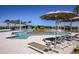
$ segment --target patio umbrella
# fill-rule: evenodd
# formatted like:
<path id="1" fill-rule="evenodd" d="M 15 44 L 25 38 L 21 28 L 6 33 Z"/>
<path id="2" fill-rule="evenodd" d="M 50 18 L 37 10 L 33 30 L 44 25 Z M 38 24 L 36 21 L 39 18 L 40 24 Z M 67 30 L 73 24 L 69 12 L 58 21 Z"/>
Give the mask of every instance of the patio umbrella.
<path id="1" fill-rule="evenodd" d="M 70 22 L 70 26 L 67 28 L 69 28 L 68 33 L 70 30 L 70 35 L 72 35 L 71 32 L 72 34 L 72 23 L 73 21 L 71 17 L 69 20 L 63 21 L 67 23 Z M 70 37 L 72 41 L 72 38 L 73 40 L 72 36 Z M 65 36 L 65 38 L 66 38 L 66 37 Z"/>
<path id="2" fill-rule="evenodd" d="M 72 21 L 73 23 L 72 18 L 68 18 L 70 19 L 60 21 L 65 23 L 63 24 L 66 25 L 64 24 L 70 22 L 70 25 L 71 29 L 70 29 L 72 32 Z M 64 25 L 64 30 L 65 30 L 65 26 Z"/>
<path id="3" fill-rule="evenodd" d="M 74 17 L 77 16 L 77 15 L 72 12 L 68 11 L 51 11 L 41 16 L 42 19 L 49 20 L 55 20 L 56 22 L 56 31 L 58 28 L 59 22 L 64 21 L 68 21 L 69 19 Z M 55 40 L 55 46 L 56 44 L 56 38 Z M 56 34 L 57 34 L 57 33 L 56 32 Z"/>
<path id="4" fill-rule="evenodd" d="M 72 18 L 73 23 L 74 22 L 78 22 L 78 33 L 79 31 L 79 16 Z"/>
<path id="5" fill-rule="evenodd" d="M 58 25 L 60 25 L 58 23 L 63 20 L 64 21 L 68 21 L 70 17 L 71 18 L 74 18 L 72 17 L 76 16 L 73 12 L 67 11 L 53 11 L 46 13 L 46 14 L 41 16 L 42 19 L 51 20 L 55 20 Z M 57 28 L 58 28 L 58 27 L 57 26 Z"/>
<path id="6" fill-rule="evenodd" d="M 77 22 L 78 22 L 78 26 L 79 24 L 79 17 L 77 15 L 76 17 L 70 18 L 67 20 L 62 20 L 62 22 L 71 22 L 70 25 L 71 29 L 71 33 L 73 29 L 72 28 L 72 22 Z M 79 26 L 78 27 L 78 33 L 79 31 Z M 72 40 L 72 37 L 71 38 Z"/>

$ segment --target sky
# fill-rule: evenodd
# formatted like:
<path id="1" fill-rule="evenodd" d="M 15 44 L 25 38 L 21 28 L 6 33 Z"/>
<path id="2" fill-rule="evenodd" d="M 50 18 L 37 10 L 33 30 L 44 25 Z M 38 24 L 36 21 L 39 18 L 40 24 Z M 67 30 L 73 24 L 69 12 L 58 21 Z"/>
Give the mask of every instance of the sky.
<path id="1" fill-rule="evenodd" d="M 44 20 L 41 19 L 40 16 L 50 11 L 55 11 L 59 10 L 64 11 L 73 11 L 73 10 L 75 6 L 73 5 L 0 5 L 0 25 L 7 25 L 5 24 L 4 24 L 1 22 L 7 19 L 14 20 L 21 19 L 23 21 L 27 21 L 25 22 L 31 21 L 32 23 L 30 24 L 34 25 L 38 25 L 51 26 L 53 25 L 54 27 L 55 23 L 55 22 L 51 20 L 50 21 Z M 64 25 L 62 24 L 64 23 L 60 24 L 60 25 Z"/>

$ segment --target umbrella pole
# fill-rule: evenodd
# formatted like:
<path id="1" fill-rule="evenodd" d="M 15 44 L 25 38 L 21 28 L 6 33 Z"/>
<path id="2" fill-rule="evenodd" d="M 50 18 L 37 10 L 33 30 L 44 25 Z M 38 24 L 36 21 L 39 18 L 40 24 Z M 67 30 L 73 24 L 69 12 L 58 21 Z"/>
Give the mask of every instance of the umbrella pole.
<path id="1" fill-rule="evenodd" d="M 71 34 L 72 32 L 72 20 L 71 23 L 70 27 L 71 25 Z"/>
<path id="2" fill-rule="evenodd" d="M 58 22 L 56 21 L 55 25 L 56 23 L 56 28 L 55 37 L 55 43 L 54 47 L 56 48 L 56 43 L 57 37 L 56 39 L 57 35 L 56 37 L 57 33 L 57 26 Z"/>
<path id="3" fill-rule="evenodd" d="M 9 30 L 10 28 L 10 24 L 8 28 Z"/>
<path id="4" fill-rule="evenodd" d="M 71 26 L 71 33 L 72 33 L 72 20 L 70 25 Z M 72 36 L 71 36 L 71 40 L 72 40 Z M 71 34 L 72 35 L 72 34 Z"/>
<path id="5" fill-rule="evenodd" d="M 66 22 L 64 22 L 64 26 L 63 29 L 64 27 L 64 32 L 66 32 L 66 28 L 65 30 L 66 26 Z"/>
<path id="6" fill-rule="evenodd" d="M 66 28 L 65 30 L 66 26 L 66 22 L 64 22 L 64 30 L 66 33 Z"/>
<path id="7" fill-rule="evenodd" d="M 78 23 L 78 34 L 79 32 L 79 21 Z"/>
<path id="8" fill-rule="evenodd" d="M 64 32 L 65 30 L 65 21 L 64 23 Z"/>
<path id="9" fill-rule="evenodd" d="M 57 30 L 61 29 L 59 27 L 59 22 L 57 22 Z"/>

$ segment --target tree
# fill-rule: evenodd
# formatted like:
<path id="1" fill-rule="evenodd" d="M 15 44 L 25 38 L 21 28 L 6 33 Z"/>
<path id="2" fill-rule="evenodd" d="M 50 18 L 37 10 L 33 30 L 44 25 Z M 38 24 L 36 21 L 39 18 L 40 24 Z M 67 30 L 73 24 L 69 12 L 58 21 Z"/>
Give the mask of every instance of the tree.
<path id="1" fill-rule="evenodd" d="M 30 30 L 30 27 L 31 21 L 28 21 L 28 27 Z"/>
<path id="2" fill-rule="evenodd" d="M 76 5 L 73 11 L 74 13 L 79 14 L 79 5 Z"/>
<path id="3" fill-rule="evenodd" d="M 10 20 L 8 19 L 7 19 L 3 22 L 7 24 L 7 25 L 9 29 L 10 24 Z"/>
<path id="4" fill-rule="evenodd" d="M 16 26 L 15 20 L 10 20 L 10 23 L 15 25 L 13 26 Z"/>

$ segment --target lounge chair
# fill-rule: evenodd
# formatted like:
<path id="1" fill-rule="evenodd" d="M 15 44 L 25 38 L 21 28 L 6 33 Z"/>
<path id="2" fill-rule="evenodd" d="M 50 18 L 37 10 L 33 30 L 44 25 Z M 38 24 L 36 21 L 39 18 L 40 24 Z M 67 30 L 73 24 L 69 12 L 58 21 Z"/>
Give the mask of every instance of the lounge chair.
<path id="1" fill-rule="evenodd" d="M 35 42 L 32 42 L 28 44 L 29 47 L 43 54 L 50 52 L 49 51 L 46 46 Z M 58 53 L 57 51 L 52 50 L 53 52 Z"/>
<path id="2" fill-rule="evenodd" d="M 17 37 L 16 35 L 11 35 L 13 36 L 7 37 L 7 39 L 11 39 Z"/>
<path id="3" fill-rule="evenodd" d="M 72 37 L 78 38 L 79 40 L 79 34 L 76 34 Z"/>
<path id="4" fill-rule="evenodd" d="M 59 37 L 54 38 L 52 37 L 48 38 L 44 38 L 43 41 L 47 44 L 48 44 L 50 40 L 51 44 L 52 44 L 52 41 L 54 46 L 55 44 L 55 38 L 56 40 L 56 48 L 58 48 L 64 50 L 64 48 L 68 47 L 70 44 L 64 43 L 65 39 L 64 41 L 64 36 Z M 64 45 L 65 44 L 67 45 Z M 57 52 L 58 52 L 58 51 L 57 50 Z"/>
<path id="5" fill-rule="evenodd" d="M 27 45 L 31 48 L 32 48 L 37 51 L 41 53 L 45 53 L 49 51 L 46 49 L 46 46 L 35 42 L 32 42 Z"/>
<path id="6" fill-rule="evenodd" d="M 67 41 L 71 41 L 77 39 L 79 39 L 78 35 L 79 35 L 79 34 L 75 34 L 76 35 L 71 36 L 73 35 L 67 35 L 66 38 Z"/>
<path id="7" fill-rule="evenodd" d="M 74 38 L 74 40 L 79 42 L 79 34 L 76 34 Z"/>
<path id="8" fill-rule="evenodd" d="M 43 41 L 46 42 L 46 45 L 49 40 L 54 46 L 55 42 L 55 38 L 56 39 L 56 43 L 59 44 L 62 42 L 63 42 L 64 37 L 62 37 L 64 36 L 58 37 L 54 38 L 52 37 L 46 38 L 44 38 Z"/>
<path id="9" fill-rule="evenodd" d="M 55 38 L 51 37 L 47 38 L 44 38 L 43 40 L 46 44 L 47 45 L 50 40 L 50 44 L 51 42 L 54 46 L 55 42 L 54 44 Z"/>

